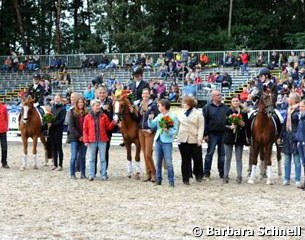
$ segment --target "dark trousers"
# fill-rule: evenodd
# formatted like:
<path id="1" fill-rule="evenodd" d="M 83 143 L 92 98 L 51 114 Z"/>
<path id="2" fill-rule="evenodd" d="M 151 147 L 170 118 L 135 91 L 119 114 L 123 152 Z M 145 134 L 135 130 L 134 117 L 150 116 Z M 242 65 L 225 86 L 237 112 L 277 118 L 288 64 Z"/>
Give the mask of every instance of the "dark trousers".
<path id="1" fill-rule="evenodd" d="M 217 145 L 218 155 L 218 166 L 219 176 L 223 178 L 224 172 L 225 152 L 223 140 L 223 135 L 219 135 L 209 134 L 208 136 L 209 138 L 208 143 L 208 147 L 207 152 L 205 157 L 204 168 L 204 175 L 209 176 L 210 176 L 210 173 L 212 164 L 213 156 Z"/>
<path id="2" fill-rule="evenodd" d="M 7 165 L 7 136 L 6 132 L 4 133 L 0 133 L 1 149 L 1 153 L 2 153 L 1 157 L 1 161 L 2 165 Z"/>
<path id="3" fill-rule="evenodd" d="M 192 176 L 192 172 L 196 177 L 197 178 L 202 178 L 203 176 L 203 166 L 202 151 L 202 147 L 196 144 L 182 143 L 178 145 L 180 152 L 182 160 L 181 169 L 183 181 L 188 181 Z M 193 172 L 192 170 L 192 158 L 193 160 Z"/>
<path id="4" fill-rule="evenodd" d="M 106 170 L 108 170 L 109 157 L 110 141 L 111 139 L 107 142 L 106 149 L 105 157 L 106 161 Z M 95 176 L 97 172 L 97 168 L 98 154 L 98 147 L 96 150 L 96 154 L 95 169 Z"/>
<path id="5" fill-rule="evenodd" d="M 49 138 L 51 142 L 52 146 L 53 162 L 54 166 L 56 167 L 60 166 L 61 168 L 63 164 L 63 157 L 62 140 L 63 134 L 62 130 L 59 130 L 57 129 L 49 133 Z M 58 162 L 59 159 L 59 164 Z"/>

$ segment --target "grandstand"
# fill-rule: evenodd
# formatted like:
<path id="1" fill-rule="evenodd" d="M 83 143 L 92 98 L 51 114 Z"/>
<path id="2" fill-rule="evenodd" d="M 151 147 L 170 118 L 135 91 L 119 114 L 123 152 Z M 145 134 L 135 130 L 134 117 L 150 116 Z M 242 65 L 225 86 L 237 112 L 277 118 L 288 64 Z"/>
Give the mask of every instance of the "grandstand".
<path id="1" fill-rule="evenodd" d="M 21 92 L 31 84 L 32 84 L 32 77 L 33 73 L 21 72 L 15 73 L 0 73 L 0 100 L 6 102 L 18 100 L 18 93 Z M 232 78 L 232 85 L 230 91 L 226 86 L 222 90 L 226 104 L 230 100 L 230 96 L 241 91 L 251 78 L 257 74 L 258 69 L 254 68 L 250 69 L 250 75 L 243 76 L 236 70 L 229 68 L 216 67 L 214 68 L 210 68 L 200 71 L 200 76 L 205 82 L 210 72 L 219 72 L 221 73 L 226 72 L 230 74 Z M 81 69 L 67 69 L 71 76 L 71 85 L 64 85 L 60 88 L 52 89 L 52 96 L 48 96 L 51 98 L 57 93 L 65 95 L 68 88 L 79 93 L 83 93 L 88 85 L 97 75 L 101 74 L 101 70 L 97 69 L 91 69 L 87 70 Z M 126 83 L 126 81 L 130 79 L 131 75 L 129 69 L 120 68 L 104 71 L 104 82 L 112 76 L 122 83 Z M 220 89 L 220 83 L 215 83 L 215 87 L 209 88 L 206 82 L 197 85 L 197 98 L 200 104 L 201 105 L 207 101 L 210 95 L 211 89 L 215 88 Z M 148 80 L 152 78 L 159 78 L 159 72 L 155 71 L 144 71 L 144 80 Z M 165 82 L 168 91 L 171 79 L 167 79 Z M 181 89 L 184 83 L 181 81 L 177 81 L 177 82 Z M 43 74 L 41 70 L 38 70 L 37 73 Z"/>

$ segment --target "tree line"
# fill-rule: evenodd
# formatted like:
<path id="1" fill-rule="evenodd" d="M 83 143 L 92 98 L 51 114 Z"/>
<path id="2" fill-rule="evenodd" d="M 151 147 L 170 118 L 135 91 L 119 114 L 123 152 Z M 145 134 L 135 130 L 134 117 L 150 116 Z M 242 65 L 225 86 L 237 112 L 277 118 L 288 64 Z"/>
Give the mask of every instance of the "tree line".
<path id="1" fill-rule="evenodd" d="M 52 54 L 118 52 L 143 52 L 164 51 L 171 48 L 178 50 L 186 49 L 192 51 L 250 49 L 305 49 L 305 0 L 257 0 L 253 1 L 239 0 L 97 0 L 0 0 L 0 55 L 8 55 L 10 49 L 26 54 Z"/>

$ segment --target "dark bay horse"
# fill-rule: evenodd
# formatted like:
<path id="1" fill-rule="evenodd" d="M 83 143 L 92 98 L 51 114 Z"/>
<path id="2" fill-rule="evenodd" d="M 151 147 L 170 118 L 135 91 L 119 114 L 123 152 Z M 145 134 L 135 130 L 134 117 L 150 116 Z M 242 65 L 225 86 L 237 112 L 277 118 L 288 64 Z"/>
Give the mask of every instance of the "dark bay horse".
<path id="1" fill-rule="evenodd" d="M 30 97 L 26 98 L 22 97 L 22 111 L 19 117 L 19 129 L 20 129 L 23 146 L 23 152 L 24 154 L 23 159 L 23 163 L 20 170 L 25 170 L 27 164 L 28 154 L 27 156 L 28 150 L 28 138 L 33 138 L 33 146 L 32 151 L 34 158 L 34 169 L 37 169 L 37 144 L 39 137 L 44 146 L 45 154 L 45 165 L 47 165 L 48 159 L 47 150 L 47 146 L 46 142 L 45 137 L 41 129 L 42 125 L 40 117 L 38 111 L 34 106 L 34 100 Z"/>
<path id="2" fill-rule="evenodd" d="M 261 153 L 264 159 L 264 163 L 267 167 L 267 185 L 273 184 L 272 179 L 272 164 L 271 160 L 272 148 L 274 142 L 275 144 L 277 137 L 277 132 L 276 125 L 272 117 L 274 110 L 273 105 L 275 96 L 273 92 L 269 89 L 265 88 L 259 100 L 259 105 L 258 112 L 256 116 L 253 121 L 252 126 L 251 133 L 253 141 L 250 151 L 253 151 L 253 155 L 250 159 L 250 163 L 252 167 L 250 177 L 247 183 L 253 184 L 256 176 L 258 155 Z"/>
<path id="3" fill-rule="evenodd" d="M 141 148 L 138 134 L 139 132 L 138 123 L 132 116 L 130 109 L 132 105 L 128 98 L 129 90 L 123 90 L 120 97 L 114 100 L 114 113 L 117 117 L 120 123 L 119 125 L 121 133 L 123 137 L 125 145 L 127 151 L 128 169 L 128 177 L 131 178 L 133 172 L 132 161 L 132 157 L 131 148 L 133 142 L 136 146 L 136 150 L 135 159 L 136 163 L 135 178 L 138 179 L 140 178 L 140 154 Z M 134 109 L 136 115 L 137 114 L 136 109 Z"/>

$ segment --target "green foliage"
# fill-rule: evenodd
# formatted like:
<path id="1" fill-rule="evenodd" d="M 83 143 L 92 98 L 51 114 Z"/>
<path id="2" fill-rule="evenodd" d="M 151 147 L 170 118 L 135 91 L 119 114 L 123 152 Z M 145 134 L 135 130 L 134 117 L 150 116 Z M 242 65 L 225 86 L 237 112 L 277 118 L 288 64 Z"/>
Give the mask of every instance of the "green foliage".
<path id="1" fill-rule="evenodd" d="M 61 45 L 62 53 L 80 53 L 125 52 L 164 51 L 172 47 L 176 50 L 186 49 L 196 51 L 236 49 L 246 48 L 251 49 L 304 48 L 305 36 L 304 30 L 305 20 L 305 3 L 301 0 L 287 0 L 283 1 L 277 0 L 268 1 L 264 0 L 249 1 L 243 0 L 233 0 L 231 38 L 228 37 L 229 0 L 173 0 L 169 1 L 163 0 L 107 0 L 103 1 L 91 0 L 68 0 L 63 2 L 60 17 Z M 56 1 L 48 0 L 30 0 L 24 1 L 14 0 L 8 1 L 0 0 L 0 49 L 1 55 L 8 54 L 10 48 L 23 53 L 49 54 L 56 51 L 56 36 L 55 29 Z M 19 26 L 15 3 L 19 3 L 20 17 L 23 26 Z"/>

